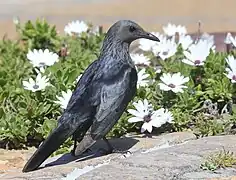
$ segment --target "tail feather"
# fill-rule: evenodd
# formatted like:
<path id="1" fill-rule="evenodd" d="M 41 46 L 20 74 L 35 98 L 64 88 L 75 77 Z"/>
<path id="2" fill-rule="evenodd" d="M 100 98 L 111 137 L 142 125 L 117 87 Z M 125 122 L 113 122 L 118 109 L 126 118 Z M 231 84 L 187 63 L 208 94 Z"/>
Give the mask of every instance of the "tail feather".
<path id="1" fill-rule="evenodd" d="M 59 148 L 61 144 L 66 141 L 66 139 L 70 137 L 74 132 L 76 128 L 70 125 L 60 124 L 48 137 L 36 151 L 28 161 L 24 167 L 22 171 L 25 172 L 33 171 L 34 170 L 38 168 L 51 154 Z"/>

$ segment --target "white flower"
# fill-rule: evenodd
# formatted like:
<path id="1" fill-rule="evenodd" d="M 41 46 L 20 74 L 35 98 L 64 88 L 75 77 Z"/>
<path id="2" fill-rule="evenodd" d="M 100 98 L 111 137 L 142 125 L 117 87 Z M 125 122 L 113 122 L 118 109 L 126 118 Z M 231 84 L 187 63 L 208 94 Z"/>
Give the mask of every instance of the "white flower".
<path id="1" fill-rule="evenodd" d="M 156 127 L 160 127 L 167 122 L 170 123 L 172 122 L 174 118 L 173 117 L 172 113 L 169 111 L 167 110 L 169 109 L 166 109 L 162 108 L 158 110 L 153 112 L 152 117 L 153 121 L 152 122 L 152 126 Z"/>
<path id="2" fill-rule="evenodd" d="M 153 46 L 158 45 L 158 42 L 142 38 L 139 40 L 139 48 L 143 50 L 144 51 L 151 51 Z M 150 32 L 161 40 L 160 41 L 162 41 L 161 38 L 162 40 L 163 35 L 159 34 L 161 33 L 155 32 Z"/>
<path id="3" fill-rule="evenodd" d="M 75 34 L 79 35 L 83 32 L 87 32 L 88 28 L 89 28 L 87 24 L 85 22 L 77 20 L 78 21 L 73 21 L 67 24 L 64 29 L 65 33 L 71 36 L 71 35 Z"/>
<path id="4" fill-rule="evenodd" d="M 236 47 L 236 37 L 233 37 L 232 35 L 228 38 L 230 38 L 230 40 L 234 47 Z"/>
<path id="5" fill-rule="evenodd" d="M 127 121 L 131 122 L 134 122 L 143 121 L 143 117 L 147 115 L 151 112 L 153 108 L 152 109 L 152 104 L 149 104 L 147 100 L 148 99 L 144 99 L 144 101 L 139 100 L 137 103 L 135 101 L 133 104 L 136 109 L 137 110 L 132 109 L 128 109 L 128 112 L 133 115 L 136 116 L 131 118 Z"/>
<path id="6" fill-rule="evenodd" d="M 163 38 L 161 42 L 157 45 L 153 47 L 152 51 L 155 55 L 160 57 L 163 61 L 164 60 L 174 55 L 177 51 L 177 44 L 175 43 L 175 39 L 174 37 L 170 39 L 166 39 L 168 38 L 166 37 L 164 38 Z"/>
<path id="7" fill-rule="evenodd" d="M 201 40 L 196 44 L 192 44 L 189 48 L 188 47 L 189 51 L 185 51 L 183 52 L 186 58 L 181 61 L 183 62 L 190 65 L 195 66 L 200 66 L 204 65 L 204 63 L 207 57 L 210 53 L 210 46 L 206 40 Z"/>
<path id="8" fill-rule="evenodd" d="M 141 128 L 141 131 L 142 133 L 147 130 L 147 131 L 151 133 L 152 131 L 152 127 L 159 127 L 166 123 L 167 122 L 171 122 L 173 119 L 172 115 L 169 111 L 162 108 L 156 111 L 153 111 L 153 108 L 151 104 L 150 105 L 146 99 L 144 99 L 144 101 L 139 100 L 138 103 L 134 102 L 133 104 L 136 109 L 128 109 L 128 112 L 134 116 L 128 119 L 128 122 L 132 123 L 137 122 L 143 121 L 144 122 Z"/>
<path id="9" fill-rule="evenodd" d="M 39 73 L 44 74 L 45 72 L 45 68 L 43 67 L 38 67 L 40 68 L 36 67 L 35 70 L 37 73 L 38 75 Z"/>
<path id="10" fill-rule="evenodd" d="M 189 81 L 189 77 L 186 77 L 182 76 L 179 72 L 177 73 L 172 74 L 168 73 L 164 73 L 160 78 L 162 82 L 163 83 L 159 83 L 160 89 L 166 91 L 170 91 L 170 90 L 176 93 L 181 92 L 183 92 L 183 88 L 187 88 L 188 87 L 183 85 L 183 84 Z"/>
<path id="11" fill-rule="evenodd" d="M 178 25 L 178 26 L 174 24 L 168 23 L 167 26 L 163 26 L 163 30 L 166 35 L 169 36 L 174 36 L 177 32 L 179 35 L 183 35 L 187 34 L 187 30 L 185 26 Z"/>
<path id="12" fill-rule="evenodd" d="M 229 56 L 225 58 L 226 61 L 230 69 L 231 70 L 234 71 L 236 71 L 236 60 L 233 55 L 227 55 Z M 225 69 L 227 69 L 230 70 L 228 68 Z"/>
<path id="13" fill-rule="evenodd" d="M 53 101 L 56 103 L 60 105 L 62 109 L 66 109 L 67 106 L 70 99 L 72 95 L 72 92 L 69 88 L 66 92 L 62 91 L 62 96 L 56 96 L 58 100 L 57 101 Z"/>
<path id="14" fill-rule="evenodd" d="M 34 80 L 31 78 L 30 77 L 29 81 L 24 81 L 22 82 L 24 87 L 24 89 L 30 90 L 30 91 L 34 92 L 38 91 L 43 90 L 47 87 L 45 86 L 49 86 L 51 84 L 48 82 L 49 80 L 46 76 L 42 76 L 41 73 L 39 73 L 36 78 L 36 80 Z"/>
<path id="15" fill-rule="evenodd" d="M 231 33 L 227 33 L 227 34 L 224 41 L 225 44 L 231 44 L 232 42 L 231 43 L 231 38 L 233 38 Z"/>
<path id="16" fill-rule="evenodd" d="M 181 45 L 183 49 L 183 50 L 187 50 L 190 45 L 193 44 L 193 40 L 190 35 L 181 35 L 179 36 L 179 40 L 178 44 L 182 44 Z"/>
<path id="17" fill-rule="evenodd" d="M 202 41 L 205 43 L 209 44 L 208 45 L 209 50 L 212 49 L 214 53 L 215 51 L 216 46 L 214 44 L 214 35 L 211 35 L 207 33 L 203 33 L 200 38 L 198 43 Z"/>
<path id="18" fill-rule="evenodd" d="M 93 27 L 91 30 L 92 33 L 96 35 L 99 35 L 99 26 L 95 26 L 97 27 Z"/>
<path id="19" fill-rule="evenodd" d="M 174 120 L 173 115 L 168 109 L 165 109 L 163 114 L 162 115 L 162 120 L 163 118 L 166 122 L 170 123 Z"/>
<path id="20" fill-rule="evenodd" d="M 200 38 L 201 40 L 205 40 L 209 43 L 215 44 L 214 43 L 214 35 L 211 35 L 207 33 L 203 33 Z"/>
<path id="21" fill-rule="evenodd" d="M 227 74 L 225 74 L 230 80 L 231 78 L 231 82 L 234 83 L 236 83 L 236 60 L 232 55 L 228 55 L 227 59 L 226 57 L 225 59 L 229 67 L 230 68 L 226 68 Z"/>
<path id="22" fill-rule="evenodd" d="M 155 69 L 155 73 L 160 74 L 162 70 L 162 66 L 157 66 L 153 69 Z"/>
<path id="23" fill-rule="evenodd" d="M 20 20 L 18 16 L 14 16 L 16 17 L 13 17 L 13 22 L 15 25 L 19 25 L 20 24 Z"/>
<path id="24" fill-rule="evenodd" d="M 135 65 L 148 65 L 146 66 L 150 65 L 150 59 L 145 56 L 142 54 L 130 54 L 131 58 L 133 61 Z"/>
<path id="25" fill-rule="evenodd" d="M 146 73 L 145 74 L 145 69 L 142 69 L 142 70 L 138 72 L 138 75 L 137 88 L 142 87 L 144 87 L 148 85 L 149 81 L 150 80 L 145 79 L 148 78 L 150 75 Z"/>
<path id="26" fill-rule="evenodd" d="M 236 72 L 234 71 L 228 71 L 227 75 L 226 73 L 225 75 L 230 79 L 232 83 L 236 83 Z"/>
<path id="27" fill-rule="evenodd" d="M 51 52 L 47 49 L 46 49 L 43 51 L 42 49 L 38 50 L 34 49 L 33 51 L 29 50 L 28 54 L 27 52 L 27 57 L 30 61 L 32 65 L 33 64 L 34 67 L 41 67 L 48 66 L 52 66 L 54 63 L 59 61 L 59 56 L 55 53 Z"/>
<path id="28" fill-rule="evenodd" d="M 141 38 L 139 41 L 139 48 L 143 50 L 144 51 L 149 51 L 153 48 L 151 47 L 156 44 L 156 43 L 157 42 L 146 39 Z"/>

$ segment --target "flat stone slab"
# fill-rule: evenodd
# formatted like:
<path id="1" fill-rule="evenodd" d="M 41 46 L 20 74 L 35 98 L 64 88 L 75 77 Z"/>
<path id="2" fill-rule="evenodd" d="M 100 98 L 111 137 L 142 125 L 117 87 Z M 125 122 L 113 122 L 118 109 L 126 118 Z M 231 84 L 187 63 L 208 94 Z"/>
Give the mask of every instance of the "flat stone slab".
<path id="1" fill-rule="evenodd" d="M 159 149 L 146 153 L 138 153 L 124 159 L 120 159 L 113 162 L 109 164 L 96 169 L 86 174 L 78 179 L 95 179 L 93 180 L 112 179 L 118 178 L 121 179 L 130 179 L 141 180 L 145 179 L 152 180 L 162 179 L 168 180 L 181 179 L 185 180 L 194 179 L 204 179 L 229 177 L 235 175 L 236 175 L 236 169 L 230 168 L 216 171 L 215 173 L 207 171 L 200 170 L 200 165 L 203 161 L 205 156 L 206 156 L 213 152 L 217 151 L 222 150 L 223 146 L 226 150 L 236 152 L 236 146 L 235 144 L 236 136 L 216 136 L 214 137 L 209 137 L 188 142 L 170 147 Z"/>
<path id="2" fill-rule="evenodd" d="M 104 156 L 98 156 L 98 154 L 94 154 L 96 148 L 105 147 L 102 141 L 97 143 L 92 149 L 92 153 L 84 155 L 78 158 L 74 158 L 68 154 L 63 155 L 50 158 L 43 164 L 41 169 L 28 173 L 21 173 L 20 169 L 0 175 L 0 179 L 11 179 L 16 180 L 26 179 L 31 180 L 52 179 L 62 179 L 66 180 L 81 179 L 86 180 L 90 179 L 95 180 L 121 179 L 134 180 L 160 180 L 169 180 L 210 179 L 225 178 L 232 179 L 236 174 L 236 169 L 232 168 L 223 169 L 213 172 L 200 170 L 200 164 L 205 160 L 204 158 L 211 153 L 221 150 L 224 148 L 236 153 L 236 136 L 226 135 L 228 136 L 220 136 L 208 137 L 196 140 L 194 135 L 190 132 L 184 132 L 180 133 L 172 133 L 159 136 L 155 136 L 151 138 L 147 138 L 132 135 L 124 138 L 110 140 L 113 146 L 121 150 L 129 150 L 132 154 L 112 154 Z"/>

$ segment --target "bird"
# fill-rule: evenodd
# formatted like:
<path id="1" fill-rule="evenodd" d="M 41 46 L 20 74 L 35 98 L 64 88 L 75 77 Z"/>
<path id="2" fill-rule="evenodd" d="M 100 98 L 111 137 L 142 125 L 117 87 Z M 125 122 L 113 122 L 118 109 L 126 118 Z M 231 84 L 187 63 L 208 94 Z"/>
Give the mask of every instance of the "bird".
<path id="1" fill-rule="evenodd" d="M 98 58 L 89 65 L 82 75 L 75 88 L 66 108 L 59 119 L 56 128 L 51 133 L 42 143 L 26 163 L 22 170 L 24 172 L 29 172 L 38 169 L 40 165 L 70 137 L 73 136 L 74 141 L 80 142 L 78 146 L 74 145 L 74 155 L 80 154 L 87 150 L 98 140 L 103 139 L 107 144 L 111 151 L 113 148 L 105 137 L 107 134 L 117 122 L 131 101 L 132 101 L 136 94 L 137 78 L 137 73 L 136 68 L 130 56 L 129 51 L 130 44 L 134 41 L 140 38 L 144 38 L 159 42 L 160 40 L 154 35 L 146 31 L 139 25 L 135 22 L 130 20 L 119 20 L 110 27 L 105 36 Z"/>

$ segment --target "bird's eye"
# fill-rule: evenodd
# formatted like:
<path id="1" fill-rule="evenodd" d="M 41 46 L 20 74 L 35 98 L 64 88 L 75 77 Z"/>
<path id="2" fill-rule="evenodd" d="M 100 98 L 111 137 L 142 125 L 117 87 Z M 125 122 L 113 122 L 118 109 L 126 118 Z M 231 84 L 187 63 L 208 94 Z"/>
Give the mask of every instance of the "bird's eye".
<path id="1" fill-rule="evenodd" d="M 130 26 L 129 31 L 131 32 L 133 32 L 137 29 L 133 26 Z"/>

